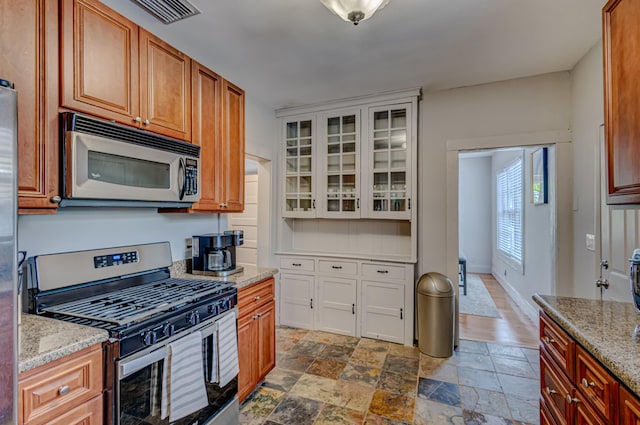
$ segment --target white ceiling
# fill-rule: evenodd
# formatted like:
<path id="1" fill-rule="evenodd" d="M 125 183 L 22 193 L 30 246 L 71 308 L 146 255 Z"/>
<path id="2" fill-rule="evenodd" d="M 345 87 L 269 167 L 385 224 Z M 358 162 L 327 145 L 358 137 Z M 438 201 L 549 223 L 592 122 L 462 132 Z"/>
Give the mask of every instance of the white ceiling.
<path id="1" fill-rule="evenodd" d="M 412 87 L 422 87 L 427 91 L 465 86 L 572 69 L 577 62 L 601 37 L 601 9 L 606 0 L 394 0 L 370 19 L 357 26 L 344 22 L 324 7 L 319 0 L 191 0 L 201 9 L 202 14 L 165 26 L 131 2 L 122 0 L 102 0 L 108 5 L 245 89 L 253 97 L 274 108 L 279 108 Z"/>

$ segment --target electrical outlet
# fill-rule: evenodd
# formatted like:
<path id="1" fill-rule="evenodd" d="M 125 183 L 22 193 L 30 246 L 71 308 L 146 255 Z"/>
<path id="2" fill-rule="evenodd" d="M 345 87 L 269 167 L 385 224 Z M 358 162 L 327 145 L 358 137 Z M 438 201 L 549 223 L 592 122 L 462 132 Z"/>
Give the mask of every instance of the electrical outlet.
<path id="1" fill-rule="evenodd" d="M 595 251 L 595 235 L 591 234 L 586 234 L 586 249 L 590 251 Z"/>

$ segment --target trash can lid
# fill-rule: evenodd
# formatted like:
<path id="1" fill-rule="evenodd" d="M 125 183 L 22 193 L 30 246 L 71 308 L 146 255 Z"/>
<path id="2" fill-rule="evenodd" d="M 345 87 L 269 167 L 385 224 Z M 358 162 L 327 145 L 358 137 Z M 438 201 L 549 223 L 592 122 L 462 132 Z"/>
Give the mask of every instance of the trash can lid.
<path id="1" fill-rule="evenodd" d="M 418 282 L 417 288 L 418 294 L 428 295 L 434 297 L 452 297 L 454 293 L 454 287 L 450 279 L 446 276 L 437 272 L 430 272 L 421 276 Z"/>

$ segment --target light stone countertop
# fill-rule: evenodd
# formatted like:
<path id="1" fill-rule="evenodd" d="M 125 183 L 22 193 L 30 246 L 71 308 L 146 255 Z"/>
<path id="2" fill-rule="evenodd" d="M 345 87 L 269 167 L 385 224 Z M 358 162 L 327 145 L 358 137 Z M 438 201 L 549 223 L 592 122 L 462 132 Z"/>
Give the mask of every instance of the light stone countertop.
<path id="1" fill-rule="evenodd" d="M 18 331 L 19 344 L 18 355 L 18 372 L 22 373 L 96 344 L 104 342 L 108 339 L 108 331 L 31 314 L 22 314 L 21 321 Z"/>
<path id="2" fill-rule="evenodd" d="M 532 299 L 570 335 L 623 383 L 638 396 L 640 396 L 640 317 L 632 303 L 541 295 L 535 294 Z"/>
<path id="3" fill-rule="evenodd" d="M 238 290 L 273 276 L 279 272 L 277 268 L 259 268 L 251 266 L 244 266 L 244 271 L 224 277 L 219 277 L 199 275 L 195 275 L 187 272 L 187 265 L 186 261 L 177 261 L 179 262 L 174 262 L 171 268 L 171 277 L 190 279 L 197 279 L 217 281 L 225 281 L 234 282 L 235 286 Z"/>

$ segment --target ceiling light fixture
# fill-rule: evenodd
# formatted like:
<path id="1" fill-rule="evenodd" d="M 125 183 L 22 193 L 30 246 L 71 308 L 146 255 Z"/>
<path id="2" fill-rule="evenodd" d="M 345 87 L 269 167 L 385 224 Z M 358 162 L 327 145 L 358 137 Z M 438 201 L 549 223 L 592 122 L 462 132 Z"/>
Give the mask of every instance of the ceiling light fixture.
<path id="1" fill-rule="evenodd" d="M 351 22 L 355 25 L 364 20 L 368 19 L 378 10 L 384 7 L 390 0 L 320 0 L 323 5 L 347 22 Z"/>

